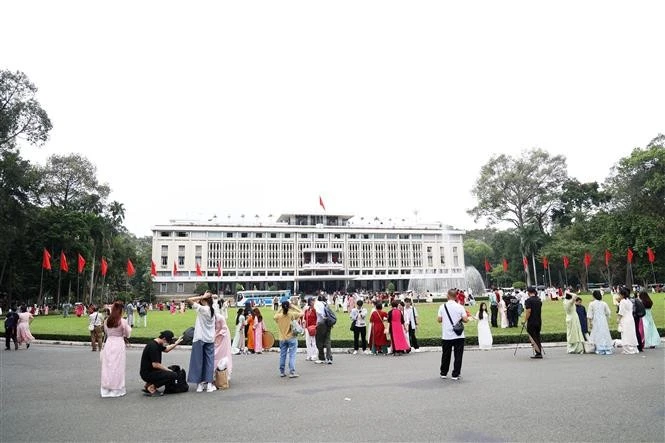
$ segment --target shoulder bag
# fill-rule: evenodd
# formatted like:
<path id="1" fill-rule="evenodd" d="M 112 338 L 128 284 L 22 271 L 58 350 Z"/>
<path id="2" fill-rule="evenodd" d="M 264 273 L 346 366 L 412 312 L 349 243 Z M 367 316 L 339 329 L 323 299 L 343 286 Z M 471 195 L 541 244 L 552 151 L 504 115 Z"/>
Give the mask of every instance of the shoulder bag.
<path id="1" fill-rule="evenodd" d="M 464 331 L 464 324 L 461 319 L 457 322 L 458 323 L 453 324 L 452 328 L 456 335 L 461 336 Z M 453 323 L 450 315 L 446 305 L 444 303 L 444 308 L 451 324 Z"/>

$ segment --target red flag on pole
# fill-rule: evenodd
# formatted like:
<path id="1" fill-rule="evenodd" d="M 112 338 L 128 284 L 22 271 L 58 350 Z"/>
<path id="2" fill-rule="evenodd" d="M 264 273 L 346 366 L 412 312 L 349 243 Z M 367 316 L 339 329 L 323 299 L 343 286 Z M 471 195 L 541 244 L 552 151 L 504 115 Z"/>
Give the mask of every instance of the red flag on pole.
<path id="1" fill-rule="evenodd" d="M 612 256 L 611 252 L 607 249 L 606 248 L 605 255 L 605 262 L 606 266 L 609 266 L 609 261 L 610 261 Z"/>
<path id="2" fill-rule="evenodd" d="M 80 274 L 83 272 L 86 262 L 84 258 L 82 257 L 80 253 L 78 253 L 78 273 Z"/>
<path id="3" fill-rule="evenodd" d="M 543 265 L 545 269 L 548 269 L 549 263 L 548 258 L 545 256 L 544 255 L 542 262 L 543 260 Z"/>
<path id="4" fill-rule="evenodd" d="M 203 276 L 203 274 L 201 270 L 200 264 L 197 261 L 196 266 L 196 275 L 199 276 Z"/>
<path id="5" fill-rule="evenodd" d="M 587 267 L 588 268 L 591 262 L 591 256 L 587 251 L 584 256 L 584 261 L 585 267 Z"/>
<path id="6" fill-rule="evenodd" d="M 319 196 L 319 203 L 321 207 L 322 207 L 325 212 L 326 209 L 324 203 L 321 196 Z"/>
<path id="7" fill-rule="evenodd" d="M 568 269 L 569 265 L 569 258 L 567 256 L 563 256 L 563 264 L 565 269 Z"/>
<path id="8" fill-rule="evenodd" d="M 126 271 L 128 276 L 131 277 L 136 274 L 136 272 L 133 264 L 130 259 L 127 260 L 127 264 Z"/>
<path id="9" fill-rule="evenodd" d="M 152 259 L 151 262 L 151 268 L 150 275 L 154 277 L 158 276 L 157 275 L 156 265 L 154 261 Z"/>
<path id="10" fill-rule="evenodd" d="M 50 253 L 48 252 L 46 248 L 43 248 L 43 253 L 42 268 L 50 271 L 51 269 L 51 265 L 50 261 L 51 257 Z"/>
<path id="11" fill-rule="evenodd" d="M 503 271 L 506 272 L 508 271 L 508 263 L 507 259 L 503 258 L 502 264 L 503 266 Z"/>
<path id="12" fill-rule="evenodd" d="M 490 272 L 491 270 L 491 266 L 487 258 L 485 258 L 485 264 L 484 262 L 486 272 Z"/>
<path id="13" fill-rule="evenodd" d="M 101 266 L 100 271 L 102 276 L 105 277 L 107 274 L 108 268 L 108 264 L 105 258 L 103 257 L 102 256 L 101 262 Z"/>
<path id="14" fill-rule="evenodd" d="M 633 256 L 634 254 L 631 248 L 629 247 L 627 251 L 627 259 L 629 263 L 632 263 L 633 261 Z"/>
<path id="15" fill-rule="evenodd" d="M 527 260 L 526 256 L 523 256 L 523 260 L 521 261 L 523 261 L 524 271 L 526 272 L 528 268 L 528 258 Z"/>
<path id="16" fill-rule="evenodd" d="M 63 250 L 62 252 L 61 250 L 60 265 L 60 270 L 64 272 L 68 272 L 69 270 L 67 260 Z"/>
<path id="17" fill-rule="evenodd" d="M 179 275 L 178 274 L 177 264 L 175 260 L 174 262 L 172 275 L 175 276 Z"/>
<path id="18" fill-rule="evenodd" d="M 218 262 L 217 269 L 217 273 L 218 277 L 221 277 L 222 275 L 221 266 L 221 262 Z"/>
<path id="19" fill-rule="evenodd" d="M 654 263 L 655 259 L 655 254 L 652 248 L 648 247 L 647 250 L 648 259 L 650 263 Z"/>

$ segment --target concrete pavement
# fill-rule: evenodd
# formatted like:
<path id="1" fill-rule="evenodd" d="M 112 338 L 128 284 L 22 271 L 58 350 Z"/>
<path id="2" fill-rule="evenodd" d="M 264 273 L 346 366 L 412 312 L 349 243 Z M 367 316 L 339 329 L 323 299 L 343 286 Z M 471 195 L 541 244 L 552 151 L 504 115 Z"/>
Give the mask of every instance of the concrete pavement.
<path id="1" fill-rule="evenodd" d="M 547 347 L 545 360 L 531 361 L 529 348 L 520 348 L 514 358 L 512 346 L 490 351 L 469 350 L 464 354 L 463 377 L 459 382 L 439 379 L 440 351 L 434 350 L 399 357 L 334 354 L 334 365 L 315 365 L 298 355 L 297 368 L 300 379 L 278 378 L 278 352 L 235 357 L 230 390 L 211 393 L 187 393 L 154 398 L 144 397 L 140 391 L 142 383 L 138 375 L 141 347 L 131 347 L 127 353 L 127 397 L 106 400 L 99 397 L 99 356 L 83 346 L 35 344 L 28 350 L 0 352 L 0 441 L 442 441 L 664 441 L 665 355 L 662 347 L 639 355 L 566 355 L 564 347 Z M 164 356 L 164 363 L 188 367 L 189 349 L 177 349 Z"/>

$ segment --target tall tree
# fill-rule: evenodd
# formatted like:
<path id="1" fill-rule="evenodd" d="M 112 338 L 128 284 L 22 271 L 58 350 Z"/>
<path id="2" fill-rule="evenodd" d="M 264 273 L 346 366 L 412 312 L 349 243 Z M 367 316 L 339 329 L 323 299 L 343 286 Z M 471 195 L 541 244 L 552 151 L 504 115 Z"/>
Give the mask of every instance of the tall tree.
<path id="1" fill-rule="evenodd" d="M 41 145 L 48 139 L 49 132 L 53 127 L 46 112 L 36 99 L 37 88 L 23 72 L 11 72 L 7 70 L 0 70 L 0 152 L 12 148 L 18 139 L 26 139 L 30 144 Z"/>
<path id="2" fill-rule="evenodd" d="M 551 211 L 561 189 L 561 185 L 567 178 L 567 169 L 565 157 L 559 155 L 553 156 L 541 149 L 533 149 L 522 153 L 521 157 L 516 158 L 503 154 L 493 157 L 482 167 L 480 176 L 471 192 L 477 200 L 477 205 L 468 212 L 477 219 L 485 217 L 490 224 L 509 222 L 517 228 L 518 235 L 522 238 L 528 225 L 535 225 L 543 234 L 547 230 Z M 530 251 L 525 248 L 527 243 L 523 241 L 522 255 L 529 255 Z M 527 271 L 527 285 L 531 280 L 531 274 Z"/>

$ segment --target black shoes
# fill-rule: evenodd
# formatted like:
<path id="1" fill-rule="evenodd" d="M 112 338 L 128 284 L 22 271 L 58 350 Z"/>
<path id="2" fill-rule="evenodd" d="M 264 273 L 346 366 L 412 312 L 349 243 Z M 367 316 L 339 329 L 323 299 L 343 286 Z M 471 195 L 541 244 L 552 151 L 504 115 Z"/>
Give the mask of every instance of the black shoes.
<path id="1" fill-rule="evenodd" d="M 543 359 L 542 354 L 538 353 L 530 357 L 532 359 Z"/>

